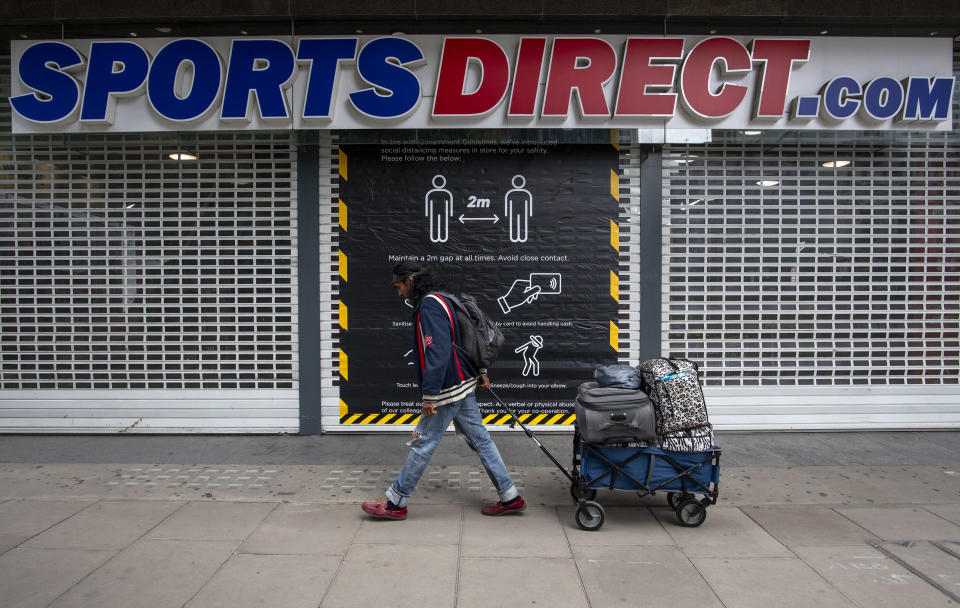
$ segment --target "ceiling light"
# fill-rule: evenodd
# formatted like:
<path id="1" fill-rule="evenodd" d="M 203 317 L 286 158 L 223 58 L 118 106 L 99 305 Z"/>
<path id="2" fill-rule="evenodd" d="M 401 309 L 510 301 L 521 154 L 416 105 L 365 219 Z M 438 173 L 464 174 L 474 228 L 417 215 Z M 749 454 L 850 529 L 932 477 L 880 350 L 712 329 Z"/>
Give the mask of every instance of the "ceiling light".
<path id="1" fill-rule="evenodd" d="M 196 156 L 192 154 L 183 152 L 176 152 L 168 155 L 171 160 L 186 161 L 191 161 L 198 160 Z"/>
<path id="2" fill-rule="evenodd" d="M 843 159 L 845 160 L 841 160 L 827 161 L 822 163 L 822 166 L 828 168 L 838 168 L 845 167 L 851 164 L 851 160 L 847 160 Z"/>
<path id="3" fill-rule="evenodd" d="M 757 186 L 758 185 L 764 187 L 768 187 L 777 185 L 780 183 L 779 180 L 762 180 L 755 182 Z"/>
<path id="4" fill-rule="evenodd" d="M 159 26 L 155 28 L 155 30 L 161 33 L 170 33 L 172 30 L 172 28 L 168 26 Z"/>
<path id="5" fill-rule="evenodd" d="M 747 130 L 742 132 L 744 133 L 742 134 L 749 136 L 754 136 L 761 135 L 763 131 L 757 130 Z"/>

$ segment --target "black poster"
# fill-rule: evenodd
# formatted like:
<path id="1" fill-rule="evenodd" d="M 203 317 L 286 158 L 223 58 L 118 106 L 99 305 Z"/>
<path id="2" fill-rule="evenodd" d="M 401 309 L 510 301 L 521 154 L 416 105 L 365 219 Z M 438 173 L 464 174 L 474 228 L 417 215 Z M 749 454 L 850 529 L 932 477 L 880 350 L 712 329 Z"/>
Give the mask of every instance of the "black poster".
<path id="1" fill-rule="evenodd" d="M 408 257 L 434 266 L 446 280 L 449 292 L 473 294 L 486 312 L 500 324 L 507 340 L 489 375 L 499 396 L 525 415 L 524 422 L 531 424 L 570 424 L 577 385 L 591 379 L 595 365 L 617 360 L 610 327 L 618 315 L 615 273 L 617 269 L 617 150 L 609 145 L 443 143 L 439 144 L 362 144 L 341 146 L 340 177 L 341 421 L 346 424 L 412 424 L 420 413 L 420 395 L 415 380 L 411 307 L 398 297 L 390 282 L 393 264 Z M 506 423 L 489 394 L 478 390 L 478 398 L 487 423 Z"/>

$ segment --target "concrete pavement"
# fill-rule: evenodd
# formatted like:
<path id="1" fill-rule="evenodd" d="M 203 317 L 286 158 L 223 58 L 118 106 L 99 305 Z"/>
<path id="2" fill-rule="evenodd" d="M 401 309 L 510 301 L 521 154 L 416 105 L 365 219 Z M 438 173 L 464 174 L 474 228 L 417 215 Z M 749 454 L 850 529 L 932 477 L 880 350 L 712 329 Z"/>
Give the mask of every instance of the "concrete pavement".
<path id="1" fill-rule="evenodd" d="M 720 501 L 699 528 L 680 528 L 662 495 L 640 499 L 631 493 L 599 491 L 597 499 L 606 509 L 606 522 L 598 532 L 577 529 L 567 482 L 525 437 L 495 435 L 529 506 L 523 515 L 494 518 L 480 516 L 479 507 L 496 497 L 482 469 L 452 437 L 444 441 L 414 498 L 406 522 L 367 520 L 358 503 L 381 495 L 402 463 L 403 436 L 315 438 L 0 437 L 0 606 L 12 607 L 314 607 L 382 605 L 419 607 L 512 605 L 579 607 L 688 605 L 738 607 L 801 606 L 948 606 L 960 604 L 960 432 L 900 433 L 722 434 Z M 546 442 L 562 462 L 570 460 L 569 438 L 549 436 Z M 379 454 L 343 452 L 349 444 L 383 448 Z M 230 444 L 228 463 L 217 447 Z"/>

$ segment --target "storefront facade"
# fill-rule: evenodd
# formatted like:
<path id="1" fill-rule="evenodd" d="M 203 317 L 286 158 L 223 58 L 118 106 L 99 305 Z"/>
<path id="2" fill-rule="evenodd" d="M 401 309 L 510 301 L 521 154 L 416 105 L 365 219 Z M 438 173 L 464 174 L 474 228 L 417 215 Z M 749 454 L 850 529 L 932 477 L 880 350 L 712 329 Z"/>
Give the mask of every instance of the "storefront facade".
<path id="1" fill-rule="evenodd" d="M 301 433 L 404 430 L 416 422 L 418 393 L 413 383 L 409 309 L 389 288 L 390 266 L 405 258 L 440 265 L 454 289 L 474 294 L 508 336 L 493 378 L 499 393 L 522 412 L 524 423 L 559 431 L 573 424 L 572 395 L 597 365 L 670 355 L 699 362 L 713 422 L 718 429 L 856 429 L 957 428 L 960 424 L 960 139 L 956 130 L 958 45 L 948 33 L 897 35 L 789 31 L 751 16 L 749 28 L 681 24 L 656 36 L 639 16 L 635 25 L 574 26 L 523 21 L 452 27 L 440 19 L 416 19 L 412 35 L 362 18 L 279 24 L 263 17 L 243 26 L 212 21 L 181 32 L 157 21 L 107 26 L 65 20 L 56 36 L 44 22 L 8 35 L 0 107 L 0 252 L 3 361 L 0 371 L 0 433 Z M 509 418 L 485 402 L 487 424 L 505 429 Z"/>

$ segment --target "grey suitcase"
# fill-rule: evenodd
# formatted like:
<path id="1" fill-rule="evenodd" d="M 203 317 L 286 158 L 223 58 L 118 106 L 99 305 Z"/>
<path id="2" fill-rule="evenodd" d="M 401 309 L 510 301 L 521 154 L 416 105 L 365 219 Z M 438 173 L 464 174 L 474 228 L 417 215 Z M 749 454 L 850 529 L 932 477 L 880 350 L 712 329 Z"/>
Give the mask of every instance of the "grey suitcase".
<path id="1" fill-rule="evenodd" d="M 623 443 L 640 443 L 656 445 L 656 427 L 653 404 L 644 392 L 640 390 L 606 387 L 599 387 L 597 382 L 587 382 L 580 385 L 575 406 L 576 422 L 584 442 L 596 444 Z"/>

